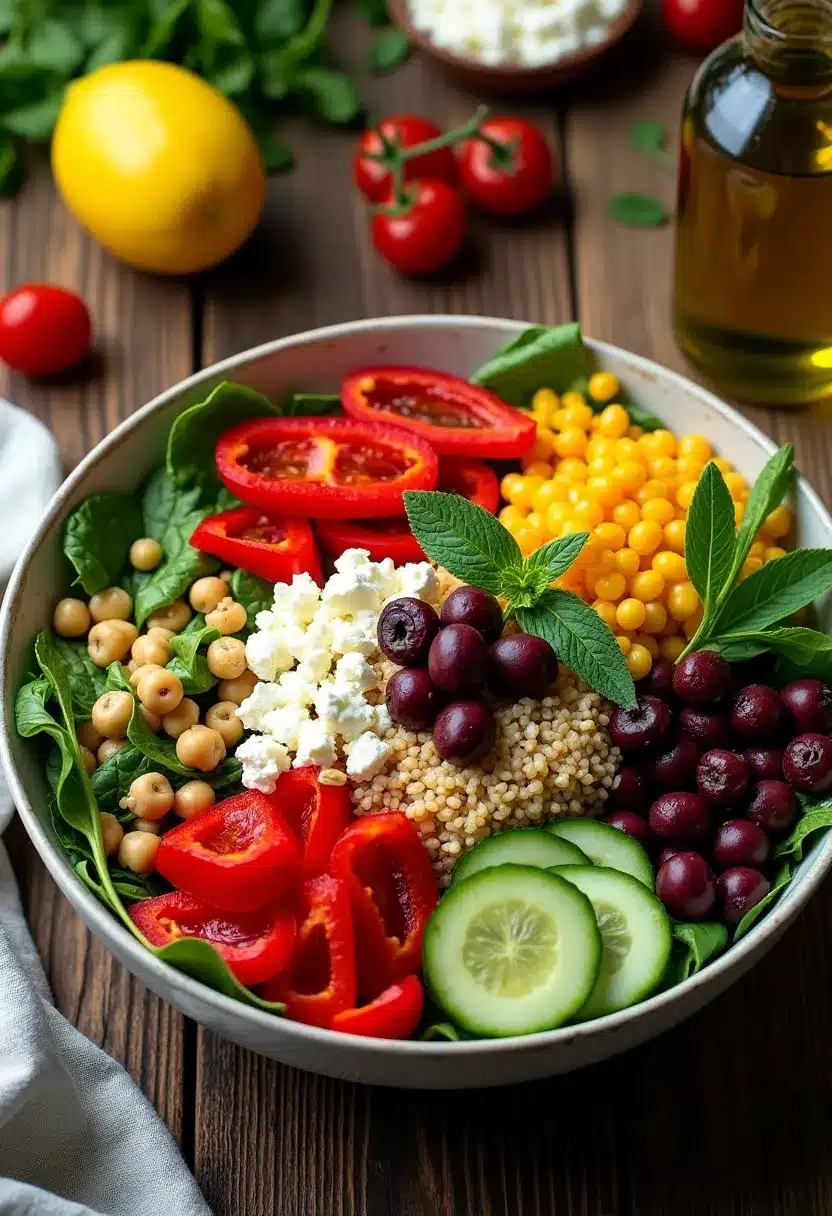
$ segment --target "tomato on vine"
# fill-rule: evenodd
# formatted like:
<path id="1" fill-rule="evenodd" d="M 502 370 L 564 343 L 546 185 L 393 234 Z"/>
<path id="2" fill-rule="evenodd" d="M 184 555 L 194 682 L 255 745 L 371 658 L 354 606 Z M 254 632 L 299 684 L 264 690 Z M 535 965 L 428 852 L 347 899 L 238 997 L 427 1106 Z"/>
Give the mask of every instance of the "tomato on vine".
<path id="1" fill-rule="evenodd" d="M 437 271 L 454 259 L 462 247 L 467 231 L 467 209 L 461 194 L 446 182 L 439 180 L 421 180 L 405 185 L 401 199 L 391 190 L 372 218 L 372 236 L 376 250 L 397 270 L 406 274 L 427 274 Z"/>
<path id="2" fill-rule="evenodd" d="M 377 127 L 366 130 L 360 139 L 358 151 L 353 162 L 354 180 L 361 193 L 371 202 L 377 203 L 383 201 L 391 186 L 391 164 L 383 158 L 399 149 L 405 149 L 442 137 L 442 131 L 434 122 L 417 115 L 399 115 L 383 120 Z M 446 181 L 450 185 L 456 184 L 458 173 L 455 158 L 450 147 L 445 146 L 406 162 L 404 181 L 411 182 L 421 178 Z"/>
<path id="3" fill-rule="evenodd" d="M 484 210 L 501 215 L 519 215 L 533 210 L 547 198 L 554 186 L 554 165 L 551 151 L 545 139 L 535 127 L 524 119 L 512 117 L 487 118 L 481 125 L 477 134 L 463 143 L 459 151 L 460 172 L 462 185 L 473 201 Z"/>
<path id="4" fill-rule="evenodd" d="M 689 49 L 704 53 L 709 52 L 740 31 L 743 24 L 744 0 L 662 0 L 661 14 L 665 26 L 677 41 Z"/>
<path id="5" fill-rule="evenodd" d="M 17 287 L 0 301 L 0 358 L 15 370 L 29 377 L 40 377 L 58 374 L 71 368 L 88 354 L 92 339 L 92 327 L 89 313 L 82 299 L 74 293 L 62 288 L 46 284 L 25 284 Z"/>

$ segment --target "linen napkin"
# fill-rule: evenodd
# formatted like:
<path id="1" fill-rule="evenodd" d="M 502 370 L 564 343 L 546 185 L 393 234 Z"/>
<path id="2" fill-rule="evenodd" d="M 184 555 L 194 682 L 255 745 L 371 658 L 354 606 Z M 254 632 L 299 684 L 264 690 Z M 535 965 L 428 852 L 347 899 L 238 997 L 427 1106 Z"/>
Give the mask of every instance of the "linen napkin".
<path id="1" fill-rule="evenodd" d="M 209 1211 L 170 1134 L 151 1105 L 120 1066 L 70 1025 L 52 1005 L 48 984 L 26 925 L 8 855 L 0 842 L 0 1216 L 211 1216 Z M 0 398 L 0 591 L 4 590 L 16 559 L 37 524 L 62 475 L 54 438 L 36 419 Z M 0 835 L 14 814 L 7 785 L 0 776 Z"/>

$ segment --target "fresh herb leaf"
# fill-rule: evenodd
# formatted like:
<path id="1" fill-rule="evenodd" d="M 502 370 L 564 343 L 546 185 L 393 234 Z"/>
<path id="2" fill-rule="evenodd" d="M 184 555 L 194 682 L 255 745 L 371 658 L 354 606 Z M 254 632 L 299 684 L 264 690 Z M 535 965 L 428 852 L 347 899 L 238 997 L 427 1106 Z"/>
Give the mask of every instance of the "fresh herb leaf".
<path id="1" fill-rule="evenodd" d="M 364 19 L 376 26 L 383 26 L 387 24 L 389 19 L 385 0 L 356 0 L 356 5 Z"/>
<path id="2" fill-rule="evenodd" d="M 578 557 L 589 539 L 589 533 L 572 533 L 560 539 L 544 544 L 524 560 L 523 574 L 533 579 L 533 588 L 537 594 L 541 594 L 549 584 L 565 573 Z"/>
<path id="3" fill-rule="evenodd" d="M 217 951 L 207 941 L 194 937 L 183 937 L 164 947 L 148 947 L 158 958 L 216 991 L 257 1009 L 278 1015 L 285 1014 L 285 1005 L 277 1002 L 267 1002 L 239 983 Z"/>
<path id="4" fill-rule="evenodd" d="M 757 904 L 747 912 L 734 930 L 733 942 L 739 941 L 753 926 L 779 897 L 782 892 L 789 884 L 793 875 L 793 869 L 790 862 L 786 861 L 775 876 L 768 894 Z"/>
<path id="5" fill-rule="evenodd" d="M 91 776 L 91 786 L 100 810 L 112 813 L 123 822 L 131 822 L 134 815 L 122 811 L 119 805 L 120 801 L 128 794 L 130 786 L 135 779 L 154 770 L 154 762 L 133 745 L 129 744 L 116 752 L 94 770 Z"/>
<path id="6" fill-rule="evenodd" d="M 741 662 L 764 653 L 774 652 L 788 662 L 789 679 L 808 675 L 824 680 L 832 680 L 832 638 L 812 629 L 800 627 L 785 627 L 756 633 L 728 634 L 707 645 L 719 651 L 729 662 Z"/>
<path id="7" fill-rule="evenodd" d="M 480 507 L 458 495 L 440 492 L 406 491 L 403 497 L 411 530 L 427 556 L 443 566 L 455 576 L 496 595 L 502 594 L 506 584 L 506 573 L 522 571 L 523 559 L 516 541 L 494 516 Z"/>
<path id="8" fill-rule="evenodd" d="M 399 28 L 392 27 L 379 33 L 372 46 L 370 54 L 370 66 L 372 71 L 377 74 L 389 72 L 405 61 L 410 54 L 411 46 L 409 38 Z"/>
<path id="9" fill-rule="evenodd" d="M 181 598 L 194 581 L 219 569 L 220 562 L 186 544 L 183 548 L 171 558 L 164 561 L 136 591 L 134 606 L 136 622 L 139 628 L 151 614 Z"/>
<path id="10" fill-rule="evenodd" d="M 303 0 L 259 0 L 254 17 L 254 34 L 257 44 L 265 46 L 274 43 L 282 43 L 294 37 L 303 29 L 306 18 L 306 5 Z"/>
<path id="11" fill-rule="evenodd" d="M 729 934 L 724 925 L 717 923 L 696 922 L 674 924 L 673 933 L 674 940 L 671 960 L 664 978 L 663 987 L 667 988 L 680 983 L 697 973 L 714 958 L 725 950 L 728 944 Z"/>
<path id="12" fill-rule="evenodd" d="M 102 493 L 88 497 L 69 517 L 66 523 L 64 537 L 64 551 L 77 573 L 76 580 L 88 595 L 92 595 L 118 583 L 126 563 L 131 544 L 142 535 L 142 520 L 140 504 L 137 496 L 112 493 Z"/>
<path id="13" fill-rule="evenodd" d="M 589 605 L 572 593 L 559 589 L 548 589 L 532 608 L 517 608 L 517 618 L 523 631 L 544 638 L 551 646 L 561 661 L 602 696 L 623 708 L 635 706 L 637 701 L 633 680 L 613 634 Z"/>
<path id="14" fill-rule="evenodd" d="M 776 858 L 789 858 L 799 862 L 803 859 L 804 847 L 811 836 L 820 831 L 825 831 L 832 827 L 832 798 L 818 800 L 800 799 L 807 810 L 797 823 L 789 837 L 778 845 L 774 854 Z"/>
<path id="15" fill-rule="evenodd" d="M 112 869 L 110 875 L 113 887 L 125 903 L 133 903 L 162 894 L 167 890 L 166 884 L 155 875 L 140 876 L 126 870 Z M 106 906 L 110 906 L 109 900 L 94 873 L 89 859 L 84 858 L 75 863 L 74 869 L 83 882 Z"/>
<path id="16" fill-rule="evenodd" d="M 61 75 L 72 75 L 79 66 L 84 56 L 84 47 L 69 25 L 55 18 L 47 18 L 34 24 L 25 44 L 26 52 L 33 65 Z"/>
<path id="17" fill-rule="evenodd" d="M 273 586 L 265 580 L 237 567 L 232 573 L 230 585 L 233 598 L 245 608 L 247 616 L 246 626 L 239 636 L 246 637 L 255 627 L 255 620 L 258 613 L 271 608 L 274 596 Z"/>
<path id="18" fill-rule="evenodd" d="M 421 1041 L 429 1042 L 434 1041 L 457 1042 L 463 1041 L 463 1035 L 452 1023 L 448 1022 L 432 1023 L 424 1029 L 419 1037 Z"/>
<path id="19" fill-rule="evenodd" d="M 167 665 L 167 669 L 177 675 L 182 684 L 185 695 L 191 697 L 205 693 L 218 683 L 218 678 L 210 672 L 205 654 L 200 653 L 200 647 L 205 647 L 221 636 L 220 631 L 203 625 L 201 630 L 175 636 L 170 639 L 170 644 L 174 657 Z"/>
<path id="20" fill-rule="evenodd" d="M 217 441 L 223 433 L 242 422 L 279 413 L 264 396 L 245 386 L 224 382 L 214 388 L 205 400 L 185 410 L 176 417 L 169 433 L 166 462 L 168 473 L 175 486 L 199 486 L 204 492 L 217 493 L 221 484 L 216 470 L 215 451 Z"/>
<path id="21" fill-rule="evenodd" d="M 738 574 L 759 531 L 768 515 L 781 503 L 793 484 L 794 478 L 794 448 L 790 443 L 781 447 L 770 459 L 752 486 L 737 536 L 737 545 L 730 582 L 732 584 Z"/>
<path id="22" fill-rule="evenodd" d="M 685 537 L 685 558 L 689 577 L 705 606 L 704 629 L 706 625 L 709 605 L 715 604 L 729 581 L 733 567 L 736 544 L 733 503 L 720 470 L 712 462 L 707 465 L 698 482 L 688 515 Z"/>
<path id="23" fill-rule="evenodd" d="M 718 614 L 715 626 L 721 634 L 742 634 L 759 632 L 784 619 L 817 599 L 832 587 L 832 550 L 799 550 L 770 562 L 734 587 Z M 690 516 L 686 536 L 690 538 Z M 687 557 L 689 573 L 691 561 Z"/>
<path id="24" fill-rule="evenodd" d="M 627 227 L 642 229 L 662 227 L 667 223 L 670 217 L 669 212 L 659 200 L 651 196 L 639 193 L 624 193 L 611 198 L 609 205 L 610 214 L 615 221 Z"/>
<path id="25" fill-rule="evenodd" d="M 337 414 L 341 412 L 340 396 L 336 394 L 312 393 L 297 392 L 293 394 L 284 404 L 284 413 L 289 416 L 320 416 Z"/>
<path id="26" fill-rule="evenodd" d="M 743 663 L 772 650 L 769 640 L 769 635 L 765 633 L 757 636 L 762 640 L 755 641 L 753 635 L 735 637 L 728 635 L 723 638 L 709 639 L 702 649 L 713 650 L 718 653 L 730 663 Z"/>
<path id="27" fill-rule="evenodd" d="M 90 657 L 85 643 L 55 636 L 52 642 L 64 661 L 72 695 L 73 708 L 76 719 L 84 720 L 89 718 L 95 701 L 102 695 L 105 690 L 107 675 L 105 670 L 95 664 Z"/>
<path id="28" fill-rule="evenodd" d="M 259 123 L 252 126 L 264 163 L 267 173 L 274 174 L 286 172 L 294 167 L 295 159 L 291 150 L 277 138 L 270 125 Z"/>
<path id="29" fill-rule="evenodd" d="M 23 165 L 20 144 L 16 138 L 0 130 L 0 198 L 9 197 L 18 190 L 22 180 Z"/>
<path id="30" fill-rule="evenodd" d="M 21 138 L 37 141 L 45 141 L 50 137 L 63 102 L 63 89 L 59 89 L 46 97 L 7 111 L 0 118 L 0 125 L 6 131 Z"/>
<path id="31" fill-rule="evenodd" d="M 345 74 L 324 66 L 310 66 L 298 72 L 295 79 L 295 89 L 301 101 L 313 116 L 331 124 L 342 125 L 354 122 L 360 111 L 360 102 L 353 81 Z"/>
<path id="32" fill-rule="evenodd" d="M 588 354 L 582 338 L 581 327 L 577 322 L 559 326 L 533 326 L 497 352 L 490 361 L 471 376 L 472 382 L 489 389 L 508 404 L 525 409 L 537 389 L 545 385 L 559 392 L 572 388 L 576 383 L 585 382 L 588 375 Z"/>
<path id="33" fill-rule="evenodd" d="M 674 168 L 673 162 L 665 150 L 667 139 L 666 129 L 662 123 L 654 120 L 637 120 L 630 125 L 630 136 L 632 147 L 661 167 L 672 172 Z"/>

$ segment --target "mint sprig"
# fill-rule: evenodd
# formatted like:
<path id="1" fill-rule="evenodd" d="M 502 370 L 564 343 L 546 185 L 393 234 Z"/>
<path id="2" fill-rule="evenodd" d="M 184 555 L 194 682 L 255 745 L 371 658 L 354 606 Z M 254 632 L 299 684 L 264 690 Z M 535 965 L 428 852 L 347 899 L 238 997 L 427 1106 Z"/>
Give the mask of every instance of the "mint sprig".
<path id="1" fill-rule="evenodd" d="M 634 683 L 612 631 L 584 601 L 570 592 L 550 586 L 569 569 L 589 539 L 588 533 L 576 533 L 548 543 L 524 559 L 514 538 L 492 514 L 458 495 L 432 491 L 408 491 L 403 495 L 410 528 L 426 555 L 460 579 L 506 600 L 505 618 L 515 616 L 524 631 L 549 641 L 559 658 L 578 676 L 606 698 L 625 708 L 637 704 Z"/>

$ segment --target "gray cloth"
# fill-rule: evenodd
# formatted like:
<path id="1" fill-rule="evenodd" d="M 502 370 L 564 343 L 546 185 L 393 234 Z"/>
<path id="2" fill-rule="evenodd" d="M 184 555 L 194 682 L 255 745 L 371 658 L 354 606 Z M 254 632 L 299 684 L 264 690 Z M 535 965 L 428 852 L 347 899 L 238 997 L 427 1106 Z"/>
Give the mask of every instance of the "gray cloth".
<path id="1" fill-rule="evenodd" d="M 211 1216 L 170 1134 L 150 1104 L 121 1067 L 70 1025 L 52 1005 L 48 984 L 25 922 L 6 850 L 0 842 L 0 1216 Z M 0 485 L 7 494 L 6 469 L 29 468 L 25 497 L 26 520 L 22 522 L 20 485 L 14 491 L 14 512 L 2 509 L 12 503 L 0 497 L 0 516 L 16 518 L 16 543 L 26 543 L 61 475 L 54 441 L 40 423 L 0 399 Z M 0 777 L 0 834 L 14 814 L 6 783 Z M 14 554 L 0 548 L 0 587 L 6 584 Z"/>

